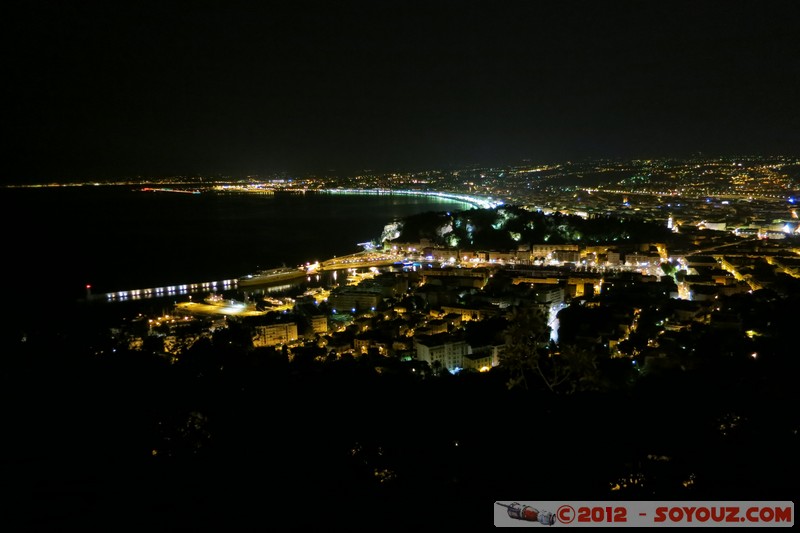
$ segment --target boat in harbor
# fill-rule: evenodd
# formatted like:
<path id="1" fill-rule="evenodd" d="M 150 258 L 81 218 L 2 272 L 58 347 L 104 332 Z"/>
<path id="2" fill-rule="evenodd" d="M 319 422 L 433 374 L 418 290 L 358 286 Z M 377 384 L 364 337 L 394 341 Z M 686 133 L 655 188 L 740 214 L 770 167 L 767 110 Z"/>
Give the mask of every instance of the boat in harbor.
<path id="1" fill-rule="evenodd" d="M 306 276 L 308 272 L 305 268 L 300 268 L 281 267 L 276 269 L 261 270 L 253 274 L 244 275 L 238 279 L 238 287 L 267 284 L 285 281 Z"/>

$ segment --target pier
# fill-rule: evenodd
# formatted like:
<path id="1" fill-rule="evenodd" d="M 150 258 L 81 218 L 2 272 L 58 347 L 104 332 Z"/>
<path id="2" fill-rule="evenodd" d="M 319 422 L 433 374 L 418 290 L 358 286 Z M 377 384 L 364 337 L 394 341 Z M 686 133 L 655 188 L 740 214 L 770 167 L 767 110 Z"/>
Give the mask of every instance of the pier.
<path id="1" fill-rule="evenodd" d="M 391 265 L 398 261 L 397 257 L 390 254 L 371 252 L 359 252 L 352 254 L 334 258 L 321 262 L 319 269 L 323 271 L 336 270 L 352 268 L 364 268 Z"/>
<path id="2" fill-rule="evenodd" d="M 87 287 L 87 301 L 95 301 L 118 302 L 166 297 L 179 296 L 218 291 L 224 291 L 238 288 L 238 279 L 228 279 L 226 280 L 174 285 L 159 287 L 127 290 L 96 294 L 91 293 L 90 287 Z"/>

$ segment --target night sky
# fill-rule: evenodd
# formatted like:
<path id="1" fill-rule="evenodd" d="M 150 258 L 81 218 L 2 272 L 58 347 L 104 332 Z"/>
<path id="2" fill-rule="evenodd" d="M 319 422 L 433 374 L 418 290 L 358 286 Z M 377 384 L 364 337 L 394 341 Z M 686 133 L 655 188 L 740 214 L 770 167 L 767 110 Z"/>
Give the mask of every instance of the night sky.
<path id="1" fill-rule="evenodd" d="M 26 0 L 2 3 L 2 128 L 4 148 L 0 168 L 1 183 L 94 179 L 134 176 L 295 173 L 413 170 L 435 167 L 606 157 L 679 157 L 693 153 L 787 155 L 800 154 L 800 5 L 794 1 L 593 1 L 471 1 L 191 2 Z"/>

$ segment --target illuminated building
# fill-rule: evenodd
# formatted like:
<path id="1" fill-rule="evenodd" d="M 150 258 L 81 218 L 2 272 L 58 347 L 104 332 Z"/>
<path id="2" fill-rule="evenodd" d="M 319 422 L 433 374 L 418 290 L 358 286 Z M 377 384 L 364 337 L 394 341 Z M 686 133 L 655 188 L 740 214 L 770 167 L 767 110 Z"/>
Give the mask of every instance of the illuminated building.
<path id="1" fill-rule="evenodd" d="M 261 347 L 272 346 L 286 343 L 297 340 L 298 336 L 297 331 L 297 325 L 292 322 L 288 323 L 282 323 L 267 325 L 261 325 L 254 328 L 255 333 L 253 340 L 254 347 Z"/>

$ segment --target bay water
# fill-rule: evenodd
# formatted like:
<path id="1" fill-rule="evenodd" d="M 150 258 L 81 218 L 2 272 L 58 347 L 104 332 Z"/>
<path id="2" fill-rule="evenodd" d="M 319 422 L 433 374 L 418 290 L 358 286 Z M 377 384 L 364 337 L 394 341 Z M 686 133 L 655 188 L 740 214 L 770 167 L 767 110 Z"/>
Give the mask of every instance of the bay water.
<path id="1" fill-rule="evenodd" d="M 142 187 L 125 185 L 101 186 L 79 186 L 8 188 L 0 189 L 0 215 L 4 230 L 4 275 L 9 298 L 72 299 L 84 296 L 88 284 L 94 293 L 99 293 L 237 278 L 260 269 L 302 264 L 360 251 L 360 243 L 380 239 L 385 224 L 414 213 L 468 209 L 468 203 L 434 196 L 417 195 L 300 193 L 278 192 L 270 195 L 249 193 L 222 193 L 210 190 L 197 194 L 142 191 Z"/>

